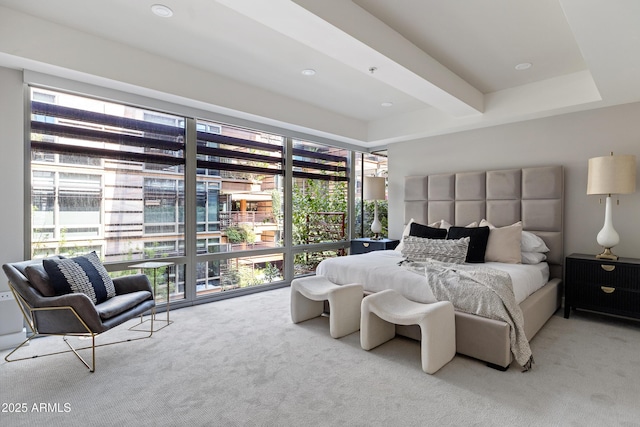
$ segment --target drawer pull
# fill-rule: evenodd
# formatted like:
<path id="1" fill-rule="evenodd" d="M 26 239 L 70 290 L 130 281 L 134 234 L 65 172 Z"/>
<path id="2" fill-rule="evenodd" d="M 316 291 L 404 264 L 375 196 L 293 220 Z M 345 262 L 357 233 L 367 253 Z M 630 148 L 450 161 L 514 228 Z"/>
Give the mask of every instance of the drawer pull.
<path id="1" fill-rule="evenodd" d="M 363 243 L 363 246 L 366 248 L 368 248 L 370 244 L 368 243 Z"/>
<path id="2" fill-rule="evenodd" d="M 615 288 L 611 287 L 601 286 L 601 290 L 606 293 L 609 294 L 613 293 L 615 290 Z"/>
<path id="3" fill-rule="evenodd" d="M 601 268 L 606 271 L 609 272 L 613 271 L 614 270 L 616 266 L 615 265 L 611 265 L 601 264 Z"/>

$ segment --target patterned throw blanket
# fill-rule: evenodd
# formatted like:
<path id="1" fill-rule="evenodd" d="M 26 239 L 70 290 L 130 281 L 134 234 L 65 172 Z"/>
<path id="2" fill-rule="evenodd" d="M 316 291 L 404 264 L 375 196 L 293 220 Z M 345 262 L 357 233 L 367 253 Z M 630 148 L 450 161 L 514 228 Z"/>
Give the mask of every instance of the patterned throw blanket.
<path id="1" fill-rule="evenodd" d="M 508 273 L 494 269 L 480 266 L 472 266 L 442 262 L 434 260 L 418 261 L 411 261 L 407 260 L 400 263 L 401 267 L 417 274 L 424 275 L 429 286 L 438 301 L 451 301 L 456 309 L 460 311 L 506 322 L 510 327 L 510 347 L 516 361 L 523 367 L 523 372 L 531 369 L 533 361 L 532 353 L 527 339 L 524 332 L 522 311 L 515 300 L 511 279 Z"/>

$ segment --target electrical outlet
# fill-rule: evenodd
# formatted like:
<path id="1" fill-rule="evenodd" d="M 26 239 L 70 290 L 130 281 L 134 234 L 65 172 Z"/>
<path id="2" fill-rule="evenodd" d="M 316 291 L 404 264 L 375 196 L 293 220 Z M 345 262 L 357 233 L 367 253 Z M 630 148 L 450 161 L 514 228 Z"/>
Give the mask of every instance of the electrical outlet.
<path id="1" fill-rule="evenodd" d="M 14 299 L 13 295 L 11 291 L 7 291 L 3 292 L 0 292 L 0 301 L 5 301 L 12 300 Z"/>

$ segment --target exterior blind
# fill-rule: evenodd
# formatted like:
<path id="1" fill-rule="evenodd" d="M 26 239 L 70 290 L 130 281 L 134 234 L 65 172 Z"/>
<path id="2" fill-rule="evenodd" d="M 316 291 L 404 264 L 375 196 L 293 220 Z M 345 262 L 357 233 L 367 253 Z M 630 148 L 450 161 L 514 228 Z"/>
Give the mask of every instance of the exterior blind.
<path id="1" fill-rule="evenodd" d="M 184 164 L 184 127 L 156 123 L 149 121 L 111 115 L 36 101 L 32 101 L 31 142 L 32 151 L 39 152 L 140 162 L 174 165 Z"/>
<path id="2" fill-rule="evenodd" d="M 197 135 L 198 143 L 197 150 L 198 156 L 197 167 L 223 171 L 252 173 L 273 175 L 277 174 L 284 175 L 282 154 L 283 150 L 281 145 L 273 144 L 199 131 Z"/>
<path id="3" fill-rule="evenodd" d="M 348 181 L 348 158 L 345 150 L 328 147 L 324 147 L 311 143 L 303 142 L 299 141 L 294 143 L 293 154 L 293 178 L 313 179 L 331 181 Z"/>

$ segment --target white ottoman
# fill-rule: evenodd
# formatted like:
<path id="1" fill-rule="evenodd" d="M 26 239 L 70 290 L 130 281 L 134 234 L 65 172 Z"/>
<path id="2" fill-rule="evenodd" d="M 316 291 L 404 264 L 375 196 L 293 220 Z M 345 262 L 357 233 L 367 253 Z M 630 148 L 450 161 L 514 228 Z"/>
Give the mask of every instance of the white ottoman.
<path id="1" fill-rule="evenodd" d="M 395 325 L 409 325 L 418 324 L 421 329 L 421 355 L 423 371 L 429 374 L 435 373 L 455 356 L 456 351 L 455 334 L 455 319 L 454 308 L 451 302 L 444 301 L 428 304 L 422 304 L 408 300 L 395 290 L 385 290 L 368 296 L 362 300 L 361 309 L 361 345 L 363 349 L 370 350 L 392 339 L 395 335 Z"/>
<path id="2" fill-rule="evenodd" d="M 324 301 L 328 299 L 330 311 L 330 335 L 334 338 L 339 338 L 358 331 L 360 327 L 360 314 L 361 302 L 364 294 L 362 285 L 358 284 L 337 285 L 322 276 L 310 276 L 292 280 L 291 286 L 291 317 L 294 324 L 322 315 L 324 308 Z"/>

